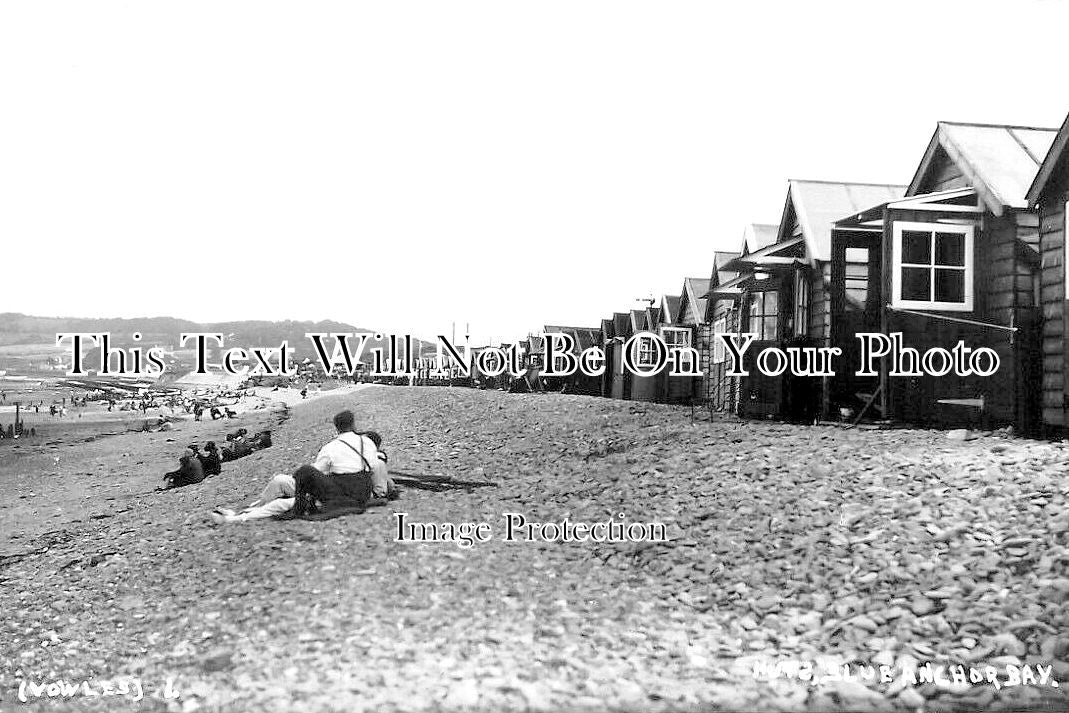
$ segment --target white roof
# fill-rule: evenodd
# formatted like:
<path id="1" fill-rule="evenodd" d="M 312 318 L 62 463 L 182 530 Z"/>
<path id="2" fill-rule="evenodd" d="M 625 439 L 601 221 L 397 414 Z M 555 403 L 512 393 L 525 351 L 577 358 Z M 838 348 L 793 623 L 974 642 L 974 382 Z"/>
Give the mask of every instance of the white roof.
<path id="1" fill-rule="evenodd" d="M 785 220 L 789 209 L 793 207 L 797 221 L 801 228 L 806 244 L 808 259 L 826 261 L 830 259 L 831 247 L 831 231 L 835 222 L 873 206 L 901 198 L 905 191 L 905 186 L 882 184 L 850 183 L 791 179 L 789 183 L 788 202 L 784 212 Z M 790 236 L 781 236 L 785 240 Z"/>
<path id="2" fill-rule="evenodd" d="M 977 188 L 988 207 L 996 214 L 1001 214 L 1001 207 L 1026 208 L 1028 191 L 1057 134 L 1057 129 L 996 125 L 940 122 L 907 194 L 915 195 L 931 161 L 936 145 L 941 146 L 961 169 L 972 186 Z"/>

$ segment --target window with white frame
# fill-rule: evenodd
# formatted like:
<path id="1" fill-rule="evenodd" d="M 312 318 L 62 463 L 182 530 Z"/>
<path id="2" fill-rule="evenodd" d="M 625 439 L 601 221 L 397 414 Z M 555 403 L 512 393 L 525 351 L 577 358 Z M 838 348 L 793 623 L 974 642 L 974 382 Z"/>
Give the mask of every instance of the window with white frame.
<path id="1" fill-rule="evenodd" d="M 692 333 L 690 327 L 663 327 L 660 336 L 665 343 L 670 354 L 675 350 L 679 348 L 686 348 L 691 347 L 692 341 Z M 686 356 L 679 361 L 682 369 L 691 371 L 695 370 L 692 355 L 688 352 Z"/>
<path id="2" fill-rule="evenodd" d="M 722 339 L 717 336 L 717 335 L 726 333 L 726 317 L 721 317 L 714 320 L 713 325 L 713 362 L 718 364 L 724 362 L 726 358 L 726 350 Z"/>
<path id="3" fill-rule="evenodd" d="M 971 311 L 973 307 L 973 248 L 974 226 L 930 223 L 895 222 L 893 226 L 892 267 L 892 307 L 955 311 Z"/>
<path id="4" fill-rule="evenodd" d="M 795 303 L 794 308 L 794 336 L 808 336 L 810 305 L 811 286 L 806 270 L 799 269 L 795 271 L 794 294 Z"/>
<path id="5" fill-rule="evenodd" d="M 642 367 L 651 367 L 657 365 L 657 347 L 654 335 L 640 335 L 637 341 L 637 366 Z"/>
<path id="6" fill-rule="evenodd" d="M 756 334 L 757 341 L 773 341 L 778 339 L 778 292 L 772 291 L 765 292 L 755 292 L 750 295 L 748 314 L 749 319 L 748 332 Z"/>
<path id="7" fill-rule="evenodd" d="M 666 327 L 661 329 L 661 336 L 665 343 L 670 349 L 675 346 L 680 346 L 689 347 L 691 344 L 691 330 L 687 328 Z"/>

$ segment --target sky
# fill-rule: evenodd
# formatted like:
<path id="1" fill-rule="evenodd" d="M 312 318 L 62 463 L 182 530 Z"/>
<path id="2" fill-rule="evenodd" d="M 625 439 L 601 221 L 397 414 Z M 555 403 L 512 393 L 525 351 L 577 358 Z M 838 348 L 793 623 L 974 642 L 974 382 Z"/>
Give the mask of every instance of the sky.
<path id="1" fill-rule="evenodd" d="M 469 331 L 473 343 L 516 340 L 546 324 L 590 326 L 645 297 L 680 292 L 685 277 L 709 277 L 714 250 L 735 250 L 748 222 L 779 222 L 789 177 L 908 184 L 939 119 L 1057 127 L 1069 111 L 1065 48 L 1069 0 L 836 2 L 635 2 L 630 0 L 514 2 L 258 2 L 29 2 L 0 4 L 0 310 L 47 316 L 171 316 L 201 321 L 331 319 L 392 333 L 425 337 Z"/>

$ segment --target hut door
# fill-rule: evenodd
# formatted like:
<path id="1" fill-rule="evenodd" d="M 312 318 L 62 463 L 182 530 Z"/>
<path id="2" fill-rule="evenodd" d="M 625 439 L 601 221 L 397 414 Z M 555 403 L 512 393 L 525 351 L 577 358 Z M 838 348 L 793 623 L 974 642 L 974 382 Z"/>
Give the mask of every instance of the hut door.
<path id="1" fill-rule="evenodd" d="M 780 307 L 779 292 L 775 290 L 749 293 L 744 312 L 746 323 L 745 332 L 757 334 L 754 341 L 744 358 L 744 368 L 750 374 L 742 379 L 739 401 L 739 414 L 748 417 L 767 418 L 781 416 L 783 377 L 765 375 L 756 367 L 757 356 L 767 347 L 779 347 Z"/>
<path id="2" fill-rule="evenodd" d="M 833 245 L 831 272 L 831 331 L 832 345 L 843 349 L 831 388 L 829 408 L 831 417 L 837 416 L 839 408 L 850 408 L 856 410 L 862 406 L 867 395 L 875 393 L 879 382 L 878 377 L 858 377 L 854 373 L 860 361 L 859 344 L 855 334 L 862 332 L 877 332 L 881 331 L 880 310 L 880 292 L 882 269 L 882 253 L 879 234 L 865 233 L 838 234 Z"/>

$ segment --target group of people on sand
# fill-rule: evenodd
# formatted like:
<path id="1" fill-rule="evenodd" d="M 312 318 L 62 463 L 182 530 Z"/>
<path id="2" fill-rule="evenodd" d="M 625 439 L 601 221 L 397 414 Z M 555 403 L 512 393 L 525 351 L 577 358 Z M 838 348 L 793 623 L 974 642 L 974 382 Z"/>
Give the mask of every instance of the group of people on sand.
<path id="1" fill-rule="evenodd" d="M 179 457 L 179 468 L 164 475 L 165 485 L 163 489 L 168 489 L 192 485 L 202 482 L 205 477 L 220 474 L 222 462 L 235 460 L 272 445 L 271 431 L 267 430 L 259 432 L 250 438 L 247 429 L 240 428 L 226 436 L 226 445 L 220 450 L 213 441 L 208 441 L 205 445 L 203 454 L 197 444 L 190 444 Z"/>
<path id="2" fill-rule="evenodd" d="M 205 452 L 201 453 L 198 444 L 190 444 L 183 452 L 179 459 L 179 469 L 165 474 L 164 479 L 166 489 L 182 487 L 199 483 L 203 481 L 205 477 L 220 474 L 222 459 L 214 442 L 210 441 L 205 444 Z"/>
<path id="3" fill-rule="evenodd" d="M 344 410 L 335 415 L 334 424 L 337 435 L 320 449 L 313 463 L 301 466 L 292 474 L 277 474 L 268 482 L 258 498 L 240 511 L 217 507 L 210 515 L 217 524 L 241 522 L 268 518 L 317 517 L 331 517 L 348 512 L 359 512 L 369 506 L 382 505 L 400 495 L 388 472 L 386 452 L 381 448 L 382 439 L 375 431 L 355 431 L 355 417 L 352 411 Z"/>

